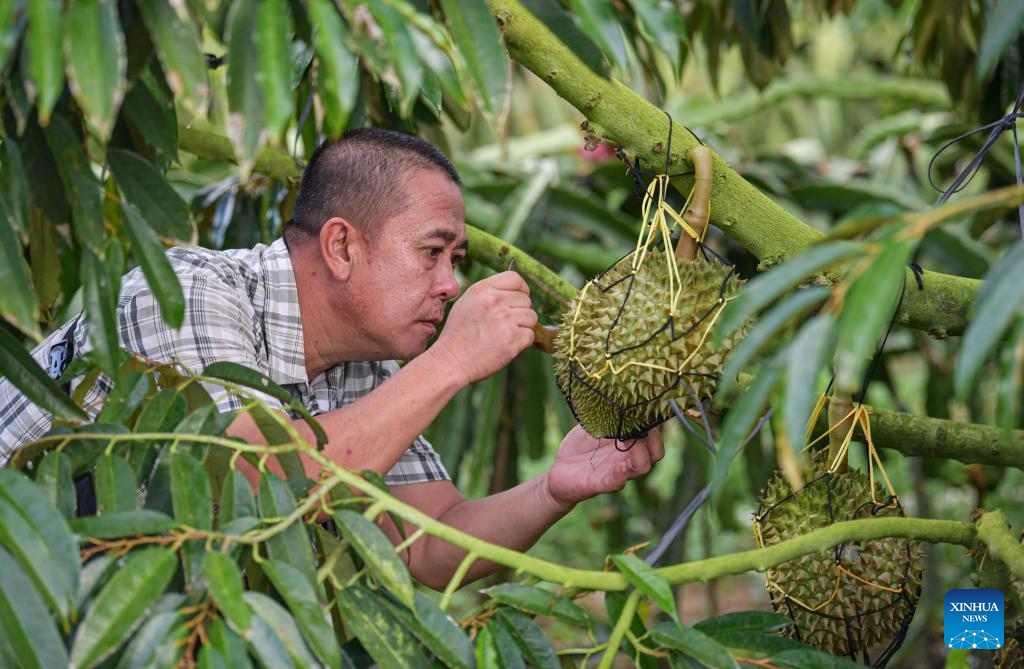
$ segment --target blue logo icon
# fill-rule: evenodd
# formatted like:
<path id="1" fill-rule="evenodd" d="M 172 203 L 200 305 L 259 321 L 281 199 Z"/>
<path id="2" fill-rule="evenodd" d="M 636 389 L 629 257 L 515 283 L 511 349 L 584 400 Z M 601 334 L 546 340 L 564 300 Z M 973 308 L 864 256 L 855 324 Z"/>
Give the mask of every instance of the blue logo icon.
<path id="1" fill-rule="evenodd" d="M 1001 647 L 1004 641 L 1004 596 L 1001 591 L 994 589 L 952 589 L 947 592 L 944 599 L 944 634 L 947 647 L 953 649 L 996 649 Z"/>

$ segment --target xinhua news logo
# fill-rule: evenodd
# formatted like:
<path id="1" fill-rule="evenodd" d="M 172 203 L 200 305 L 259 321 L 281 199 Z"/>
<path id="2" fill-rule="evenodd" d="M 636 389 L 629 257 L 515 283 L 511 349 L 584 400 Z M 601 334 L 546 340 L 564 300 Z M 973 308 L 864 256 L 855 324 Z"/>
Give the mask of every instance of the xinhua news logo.
<path id="1" fill-rule="evenodd" d="M 944 634 L 947 647 L 953 649 L 999 649 L 1004 642 L 1004 596 L 1001 591 L 994 589 L 952 589 L 947 592 L 944 599 Z"/>

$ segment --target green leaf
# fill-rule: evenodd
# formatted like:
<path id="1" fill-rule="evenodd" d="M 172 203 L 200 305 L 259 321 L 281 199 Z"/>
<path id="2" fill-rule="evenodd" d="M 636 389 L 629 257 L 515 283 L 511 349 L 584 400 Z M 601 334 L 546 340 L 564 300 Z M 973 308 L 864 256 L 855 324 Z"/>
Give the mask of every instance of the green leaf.
<path id="1" fill-rule="evenodd" d="M 185 308 L 185 298 L 178 278 L 165 254 L 163 245 L 154 230 L 150 227 L 136 207 L 128 202 L 124 202 L 121 207 L 124 214 L 124 229 L 134 256 L 141 267 L 151 291 L 160 306 L 162 316 L 170 327 L 178 329 L 183 321 Z"/>
<path id="2" fill-rule="evenodd" d="M 259 56 L 254 39 L 256 30 L 255 11 L 257 3 L 252 0 L 237 0 L 230 6 L 227 22 L 227 81 L 229 113 L 227 123 L 227 134 L 233 145 L 243 173 L 247 175 L 257 152 L 261 145 L 264 128 L 264 100 L 261 87 L 257 84 Z M 290 17 L 290 12 L 286 6 L 282 15 Z M 291 100 L 291 95 L 284 95 L 285 99 Z"/>
<path id="3" fill-rule="evenodd" d="M 224 478 L 222 485 L 218 515 L 221 527 L 228 522 L 240 518 L 257 516 L 255 496 L 251 485 L 246 477 L 236 469 L 231 469 Z"/>
<path id="4" fill-rule="evenodd" d="M 729 633 L 762 633 L 773 632 L 791 625 L 791 621 L 784 616 L 776 613 L 764 611 L 744 611 L 724 614 L 716 617 L 703 620 L 695 624 L 693 628 L 711 637 Z"/>
<path id="5" fill-rule="evenodd" d="M 94 478 L 97 503 L 97 512 L 102 515 L 109 513 L 135 510 L 138 503 L 138 486 L 133 469 L 123 457 L 112 454 L 105 454 L 96 461 L 94 472 Z"/>
<path id="6" fill-rule="evenodd" d="M 498 652 L 491 629 L 495 626 L 492 620 L 486 625 L 479 630 L 476 639 L 474 651 L 474 657 L 476 665 L 479 669 L 499 669 L 500 665 Z M 517 651 L 516 655 L 520 658 L 520 663 L 523 663 Z"/>
<path id="7" fill-rule="evenodd" d="M 620 26 L 616 18 L 616 11 L 608 0 L 571 0 L 571 5 L 583 31 L 600 46 L 605 55 L 619 68 L 625 70 L 629 64 L 625 43 Z"/>
<path id="8" fill-rule="evenodd" d="M 529 585 L 513 583 L 503 583 L 481 591 L 499 602 L 536 615 L 549 615 L 556 596 L 552 591 Z"/>
<path id="9" fill-rule="evenodd" d="M 175 388 L 166 388 L 156 393 L 142 408 L 135 422 L 133 431 L 139 433 L 171 431 L 185 416 L 187 412 L 187 403 L 181 393 Z"/>
<path id="10" fill-rule="evenodd" d="M 25 171 L 18 146 L 12 137 L 8 137 L 3 140 L 0 150 L 0 163 L 2 167 L 3 203 L 10 224 L 19 240 L 24 240 L 28 239 L 29 225 L 28 202 L 30 195 Z"/>
<path id="11" fill-rule="evenodd" d="M 168 86 L 192 114 L 203 115 L 209 91 L 206 60 L 201 50 L 198 30 L 182 3 L 176 12 L 174 4 L 163 2 L 143 1 L 136 4 L 148 29 L 149 35 L 164 72 Z"/>
<path id="12" fill-rule="evenodd" d="M 170 581 L 178 565 L 177 557 L 172 550 L 161 548 L 150 548 L 130 553 L 123 567 L 116 572 L 98 595 L 77 630 L 71 652 L 71 662 L 77 667 L 85 669 L 96 665 L 122 645 L 145 618 L 149 609 L 154 605 Z"/>
<path id="13" fill-rule="evenodd" d="M 213 620 L 209 625 L 208 630 L 210 641 L 210 648 L 216 649 L 224 659 L 226 666 L 235 669 L 251 669 L 252 665 L 247 653 L 245 645 L 242 639 L 227 627 L 222 620 Z"/>
<path id="14" fill-rule="evenodd" d="M 910 238 L 886 242 L 885 247 L 874 261 L 851 285 L 845 296 L 839 322 L 836 352 L 835 382 L 838 389 L 848 392 L 857 392 L 862 384 L 865 370 L 886 329 L 894 310 L 898 308 L 902 288 L 905 282 L 906 266 L 913 248 L 913 242 Z"/>
<path id="15" fill-rule="evenodd" d="M 140 79 L 128 92 L 122 104 L 123 113 L 149 145 L 163 153 L 169 160 L 176 160 L 178 155 L 177 146 L 177 126 L 169 120 L 165 109 L 145 84 Z"/>
<path id="16" fill-rule="evenodd" d="M 750 367 L 754 357 L 767 347 L 784 339 L 782 335 L 785 329 L 811 309 L 818 305 L 830 295 L 830 289 L 823 286 L 814 286 L 794 292 L 759 319 L 728 356 L 716 392 L 726 396 L 735 385 L 740 372 Z"/>
<path id="17" fill-rule="evenodd" d="M 347 625 L 360 641 L 373 659 L 380 665 L 381 669 L 409 669 L 424 668 L 429 665 L 414 640 L 408 633 L 388 612 L 364 586 L 352 585 L 338 592 L 338 602 Z"/>
<path id="18" fill-rule="evenodd" d="M 356 512 L 345 510 L 334 511 L 333 515 L 338 528 L 375 577 L 404 604 L 411 610 L 415 610 L 412 580 L 407 568 L 398 555 L 394 547 L 379 527 Z"/>
<path id="19" fill-rule="evenodd" d="M 111 149 L 106 156 L 116 182 L 126 200 L 137 208 L 145 221 L 159 235 L 166 238 L 187 242 L 191 240 L 193 231 L 186 203 L 150 163 L 136 153 L 122 149 Z"/>
<path id="20" fill-rule="evenodd" d="M 793 639 L 775 634 L 762 634 L 747 632 L 724 632 L 714 635 L 715 640 L 731 649 L 749 653 L 769 655 L 791 649 L 806 649 L 805 645 Z"/>
<path id="21" fill-rule="evenodd" d="M 103 221 L 100 186 L 91 168 L 90 162 L 82 148 L 82 142 L 64 117 L 58 114 L 51 121 L 45 132 L 45 137 L 56 163 L 58 173 L 70 204 L 74 235 L 79 242 L 98 253 L 106 240 L 103 228 Z"/>
<path id="22" fill-rule="evenodd" d="M 817 379 L 822 368 L 827 364 L 828 358 L 834 346 L 836 336 L 835 319 L 831 314 L 821 314 L 811 319 L 802 327 L 794 338 L 786 363 L 785 384 L 784 424 L 791 444 L 800 445 L 804 444 L 806 427 L 817 399 Z"/>
<path id="23" fill-rule="evenodd" d="M 611 75 L 610 68 L 601 50 L 579 27 L 571 14 L 558 3 L 547 0 L 522 0 L 523 6 L 540 21 L 590 69 L 595 73 L 606 78 Z"/>
<path id="24" fill-rule="evenodd" d="M 17 561 L 4 550 L 0 549 L 0 628 L 22 667 L 31 668 L 63 668 L 68 666 L 68 658 L 64 643 L 49 612 L 40 597 L 36 589 L 23 572 Z"/>
<path id="25" fill-rule="evenodd" d="M 299 627 L 317 657 L 328 666 L 337 668 L 341 668 L 341 658 L 334 633 L 330 625 L 324 617 L 316 591 L 303 574 L 286 562 L 275 560 L 267 560 L 262 565 L 263 570 L 294 616 Z"/>
<path id="26" fill-rule="evenodd" d="M 28 24 L 25 46 L 28 58 L 27 71 L 39 112 L 39 121 L 41 125 L 47 125 L 51 112 L 59 97 L 64 85 L 64 65 L 61 40 L 62 34 L 60 0 L 28 0 L 26 10 Z"/>
<path id="27" fill-rule="evenodd" d="M 561 665 L 555 652 L 550 643 L 538 626 L 529 618 L 513 609 L 499 608 L 497 612 L 497 617 L 508 630 L 530 664 L 538 669 L 559 669 Z"/>
<path id="28" fill-rule="evenodd" d="M 979 81 L 986 79 L 1008 48 L 1024 27 L 1024 4 L 1016 0 L 997 0 L 991 10 L 985 12 L 984 30 L 979 45 L 975 71 Z"/>
<path id="29" fill-rule="evenodd" d="M 244 638 L 249 638 L 251 632 L 252 610 L 243 598 L 244 586 L 241 573 L 233 559 L 221 552 L 210 551 L 203 557 L 202 570 L 210 595 L 234 631 Z"/>
<path id="30" fill-rule="evenodd" d="M 92 353 L 103 371 L 108 377 L 117 378 L 120 355 L 120 346 L 115 304 L 116 299 L 106 267 L 100 259 L 89 248 L 82 248 L 81 253 L 81 273 L 83 281 L 83 303 L 89 340 L 93 348 Z"/>
<path id="31" fill-rule="evenodd" d="M 687 38 L 686 26 L 683 24 L 682 15 L 673 3 L 647 0 L 631 0 L 629 3 L 637 17 L 639 32 L 654 53 L 661 52 L 666 56 L 672 65 L 674 76 L 680 77 L 684 57 L 680 47 L 681 41 Z"/>
<path id="32" fill-rule="evenodd" d="M 560 595 L 555 601 L 551 609 L 551 616 L 569 624 L 581 627 L 588 628 L 592 628 L 592 621 L 588 612 L 580 606 L 576 604 L 568 598 Z"/>
<path id="33" fill-rule="evenodd" d="M 634 555 L 621 554 L 612 556 L 612 560 L 619 569 L 633 585 L 650 598 L 664 611 L 674 618 L 678 619 L 678 614 L 673 593 L 667 582 L 648 565 Z"/>
<path id="34" fill-rule="evenodd" d="M 117 17 L 116 3 L 112 0 L 77 0 L 67 5 L 64 34 L 69 86 L 73 95 L 91 125 L 96 128 L 104 141 L 108 138 L 126 86 L 126 61 L 124 40 Z"/>
<path id="35" fill-rule="evenodd" d="M 168 515 L 149 509 L 136 510 L 108 513 L 101 516 L 83 516 L 73 518 L 70 522 L 71 529 L 80 536 L 101 539 L 114 539 L 136 535 L 147 535 L 163 533 L 177 527 L 178 523 Z"/>
<path id="36" fill-rule="evenodd" d="M 253 633 L 249 642 L 253 654 L 262 666 L 268 669 L 289 669 L 296 666 L 290 659 L 284 643 L 270 626 L 259 615 L 253 618 Z M 246 592 L 244 596 L 251 606 L 255 603 L 262 603 L 261 594 L 253 592 Z"/>
<path id="37" fill-rule="evenodd" d="M 244 593 L 244 599 L 256 614 L 259 620 L 266 624 L 273 634 L 281 643 L 296 667 L 310 667 L 318 665 L 316 660 L 310 652 L 300 633 L 295 621 L 289 611 L 269 597 L 258 592 L 248 591 Z M 261 630 L 256 618 L 254 618 L 252 640 L 261 634 Z"/>
<path id="38" fill-rule="evenodd" d="M 71 474 L 71 466 L 68 457 L 62 453 L 52 449 L 41 460 L 36 470 L 35 477 L 35 484 L 42 488 L 48 498 L 67 520 L 74 516 L 77 502 L 75 492 L 74 484 Z"/>
<path id="39" fill-rule="evenodd" d="M 794 649 L 784 651 L 771 657 L 772 664 L 789 669 L 861 669 L 863 665 L 853 662 L 848 659 L 840 657 L 827 653 L 810 649 Z"/>
<path id="40" fill-rule="evenodd" d="M 37 318 L 37 301 L 32 289 L 32 284 L 29 267 L 24 258 L 23 247 L 16 233 L 9 223 L 7 216 L 2 217 L 6 220 L 0 221 L 0 282 L 5 288 L 0 294 L 0 318 L 6 318 L 12 321 L 25 333 L 35 333 L 38 329 L 36 322 Z"/>
<path id="41" fill-rule="evenodd" d="M 18 15 L 23 9 L 23 3 L 19 0 L 3 0 L 0 4 L 0 70 L 6 70 L 15 48 L 24 30 L 24 24 L 18 21 Z"/>
<path id="42" fill-rule="evenodd" d="M 31 401 L 55 416 L 67 420 L 85 420 L 87 416 L 83 410 L 72 402 L 67 395 L 51 379 L 7 329 L 0 327 L 0 375 L 8 379 Z"/>
<path id="43" fill-rule="evenodd" d="M 311 585 L 316 585 L 315 568 L 311 542 L 300 519 L 291 524 L 283 531 L 271 537 L 265 544 L 271 558 L 289 563 L 305 576 Z M 273 473 L 268 472 L 262 475 L 259 485 L 258 506 L 261 518 L 268 519 L 273 518 L 280 519 L 289 515 L 296 510 L 295 498 L 285 482 Z"/>
<path id="44" fill-rule="evenodd" d="M 526 665 L 521 652 L 514 638 L 506 625 L 499 619 L 495 617 L 488 621 L 486 629 L 490 631 L 495 649 L 503 669 L 526 669 Z"/>
<path id="45" fill-rule="evenodd" d="M 804 280 L 834 264 L 860 254 L 863 250 L 861 244 L 845 241 L 818 244 L 774 267 L 751 280 L 735 298 L 729 302 L 723 310 L 713 335 L 715 344 L 720 343 L 760 310 Z"/>
<path id="46" fill-rule="evenodd" d="M 454 43 L 465 62 L 470 75 L 477 89 L 484 111 L 495 116 L 503 109 L 509 86 L 508 57 L 495 19 L 484 0 L 441 0 L 441 5 L 450 28 Z"/>
<path id="47" fill-rule="evenodd" d="M 730 409 L 723 423 L 715 456 L 710 485 L 713 497 L 717 499 L 717 495 L 728 474 L 729 467 L 748 435 L 757 423 L 780 376 L 789 348 L 783 348 L 767 363 L 761 369 L 748 389 L 744 392 Z"/>
<path id="48" fill-rule="evenodd" d="M 183 451 L 178 451 L 171 456 L 170 468 L 172 501 L 175 519 L 183 525 L 200 530 L 213 529 L 213 502 L 210 481 L 200 461 Z M 198 576 L 205 549 L 204 541 L 193 540 L 185 543 L 182 550 L 188 580 L 193 583 Z"/>
<path id="49" fill-rule="evenodd" d="M 370 0 L 369 7 L 372 15 L 383 34 L 383 44 L 386 45 L 388 61 L 397 72 L 401 103 L 400 112 L 403 117 L 407 117 L 411 114 L 413 104 L 420 95 L 422 89 L 424 70 L 412 38 L 406 27 L 406 21 L 395 9 L 381 0 Z"/>
<path id="50" fill-rule="evenodd" d="M 726 648 L 710 637 L 694 628 L 676 623 L 663 622 L 655 626 L 651 631 L 651 640 L 661 646 L 680 651 L 691 657 L 710 669 L 733 669 L 737 666 Z"/>
<path id="51" fill-rule="evenodd" d="M 74 542 L 67 524 L 42 490 L 16 469 L 0 470 L 0 542 L 18 561 L 50 607 L 63 622 L 73 617 L 79 577 L 79 567 Z"/>
<path id="52" fill-rule="evenodd" d="M 962 338 L 954 376 L 954 383 L 958 399 L 966 399 L 975 389 L 974 381 L 983 363 L 999 343 L 1024 304 L 1024 241 L 1019 241 L 989 270 L 973 304 L 973 316 Z"/>
<path id="53" fill-rule="evenodd" d="M 400 621 L 446 666 L 458 669 L 472 669 L 474 665 L 474 651 L 465 634 L 456 622 L 439 609 L 433 601 L 417 591 L 415 595 L 415 612 L 382 597 L 380 599 L 391 613 Z"/>
<path id="54" fill-rule="evenodd" d="M 214 362 L 203 370 L 203 375 L 228 381 L 260 391 L 286 404 L 291 403 L 292 397 L 290 393 L 263 373 L 248 368 L 240 364 L 228 361 Z"/>
<path id="55" fill-rule="evenodd" d="M 996 424 L 1006 430 L 1013 430 L 1022 419 L 1021 403 L 1024 402 L 1024 393 L 1021 388 L 1024 383 L 1024 316 L 1020 316 L 1011 332 L 1009 339 L 1000 354 L 1000 368 L 996 392 Z"/>
<path id="56" fill-rule="evenodd" d="M 255 31 L 253 37 L 257 61 L 256 81 L 262 91 L 264 106 L 262 111 L 270 138 L 275 142 L 281 138 L 294 112 L 292 89 L 290 82 L 291 56 L 291 39 L 294 32 L 291 13 L 286 0 L 262 0 L 255 5 Z"/>
<path id="57" fill-rule="evenodd" d="M 156 661 L 155 657 L 159 646 L 171 632 L 180 619 L 180 615 L 175 611 L 165 611 L 152 616 L 136 633 L 118 662 L 117 669 L 141 669 L 154 666 Z M 219 619 L 213 622 L 223 624 Z"/>
<path id="58" fill-rule="evenodd" d="M 358 61 L 346 45 L 347 29 L 331 0 L 310 0 L 308 7 L 313 34 L 316 58 L 316 92 L 324 104 L 323 133 L 330 137 L 337 137 L 345 130 L 357 100 L 360 83 Z"/>

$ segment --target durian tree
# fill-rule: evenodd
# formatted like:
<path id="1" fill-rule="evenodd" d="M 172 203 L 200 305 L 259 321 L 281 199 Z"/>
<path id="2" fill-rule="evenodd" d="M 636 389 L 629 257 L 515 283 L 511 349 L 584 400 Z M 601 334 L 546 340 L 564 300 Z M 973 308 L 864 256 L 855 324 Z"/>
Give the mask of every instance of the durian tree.
<path id="1" fill-rule="evenodd" d="M 863 126 L 851 151 L 866 167 L 872 151 L 890 142 L 906 152 L 912 182 L 928 161 L 914 142 L 933 145 L 1003 116 L 1018 94 L 1022 21 L 1019 2 L 784 2 L 554 1 L 258 0 L 14 0 L 0 4 L 3 124 L 0 324 L 0 373 L 58 419 L 51 434 L 20 450 L 0 475 L 0 657 L 2 666 L 501 666 L 611 665 L 617 658 L 643 666 L 837 667 L 889 659 L 873 651 L 903 637 L 917 601 L 929 596 L 922 546 L 956 545 L 976 585 L 1004 591 L 1008 634 L 1024 629 L 1018 586 L 1024 574 L 1020 513 L 1012 505 L 951 517 L 919 495 L 917 518 L 907 516 L 876 454 L 913 457 L 942 480 L 946 460 L 1017 487 L 1024 458 L 1024 251 L 1015 218 L 1024 190 L 1015 185 L 1012 140 L 995 144 L 974 188 L 936 209 L 928 197 L 824 180 L 784 156 L 742 156 L 734 126 L 755 133 L 764 110 L 803 99 L 875 104 L 882 116 Z M 727 294 L 715 291 L 698 258 L 644 265 L 629 332 L 657 327 L 669 275 L 683 281 L 684 322 L 705 302 L 715 327 L 659 351 L 630 347 L 639 366 L 684 361 L 703 376 L 694 396 L 655 374 L 610 379 L 604 394 L 645 392 L 658 400 L 646 422 L 668 419 L 691 464 L 680 480 L 728 523 L 740 466 L 752 481 L 756 548 L 655 568 L 653 553 L 620 540 L 604 569 L 509 551 L 445 526 L 393 498 L 373 474 L 340 469 L 263 405 L 253 389 L 291 399 L 250 370 L 223 363 L 201 371 L 135 358 L 118 347 L 113 313 L 121 275 L 141 265 L 169 324 L 181 323 L 185 299 L 161 252 L 170 245 L 244 246 L 273 239 L 288 216 L 303 160 L 321 140 L 366 123 L 417 132 L 455 156 L 464 177 L 472 261 L 466 282 L 515 263 L 563 347 L 557 359 L 529 350 L 507 370 L 457 397 L 432 428 L 431 438 L 465 490 L 480 494 L 515 482 L 518 453 L 543 460 L 549 433 L 575 420 L 555 383 L 565 389 L 567 332 L 604 334 L 616 319 L 579 290 L 618 268 L 643 229 L 644 189 L 667 169 L 674 191 L 658 201 L 684 219 L 702 204 L 700 237 L 738 277 Z M 903 27 L 886 47 L 885 75 L 786 76 L 814 31 L 840 16 Z M 893 331 L 943 371 L 922 410 L 872 404 L 867 382 L 888 374 L 884 360 Z M 681 585 L 764 571 L 774 608 L 685 620 L 677 596 Z M 41 337 L 84 308 L 95 352 L 69 369 L 82 393 L 66 394 L 26 353 Z M 440 597 L 413 583 L 400 551 L 426 533 L 464 548 L 467 560 Z M 271 446 L 250 445 L 223 436 L 231 416 L 217 413 L 199 380 L 241 395 Z M 711 105 L 687 106 L 687 87 L 697 72 L 718 89 L 736 61 L 752 88 Z M 462 577 L 476 559 L 506 565 L 505 577 L 468 601 Z M 77 403 L 102 373 L 115 387 L 101 415 L 89 421 Z M 99 513 L 77 517 L 74 479 L 92 472 Z M 386 514 L 421 528 L 392 548 L 374 522 Z M 935 162 L 947 182 L 978 146 L 969 138 Z M 575 416 L 595 430 L 617 430 L 598 403 L 574 403 Z M 695 191 L 691 158 L 703 143 L 711 149 L 704 194 Z M 234 466 L 241 457 L 264 472 L 255 492 Z M 325 467 L 321 482 L 303 477 L 299 452 Z M 923 122 L 923 109 L 946 113 L 964 125 Z M 997 657 L 1008 667 L 1021 656 L 1013 638 Z M 533 95 L 543 102 L 531 121 L 519 113 Z M 288 478 L 265 471 L 275 457 Z M 834 620 L 859 620 L 855 635 Z M 599 592 L 604 606 L 584 606 Z"/>

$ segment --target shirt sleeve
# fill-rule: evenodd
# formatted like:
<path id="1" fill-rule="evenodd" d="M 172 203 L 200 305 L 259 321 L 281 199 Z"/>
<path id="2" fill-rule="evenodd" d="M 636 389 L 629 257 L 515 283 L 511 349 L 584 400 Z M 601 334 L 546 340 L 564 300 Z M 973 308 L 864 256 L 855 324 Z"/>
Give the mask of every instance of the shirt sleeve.
<path id="1" fill-rule="evenodd" d="M 118 313 L 122 345 L 127 349 L 147 358 L 163 361 L 176 361 L 196 374 L 213 363 L 224 361 L 234 362 L 258 371 L 264 371 L 258 354 L 257 325 L 252 305 L 241 291 L 221 281 L 199 274 L 179 275 L 186 302 L 185 317 L 180 328 L 174 329 L 164 321 L 158 304 L 147 284 L 130 291 L 123 291 Z M 205 381 L 201 383 L 222 412 L 242 409 L 243 401 L 219 384 Z M 249 390 L 273 408 L 279 408 L 282 403 L 268 395 Z"/>
<path id="2" fill-rule="evenodd" d="M 439 456 L 425 436 L 419 435 L 385 476 L 385 484 L 390 485 L 406 485 L 451 479 Z M 385 361 L 379 365 L 375 387 L 390 377 L 399 370 L 395 361 Z"/>

